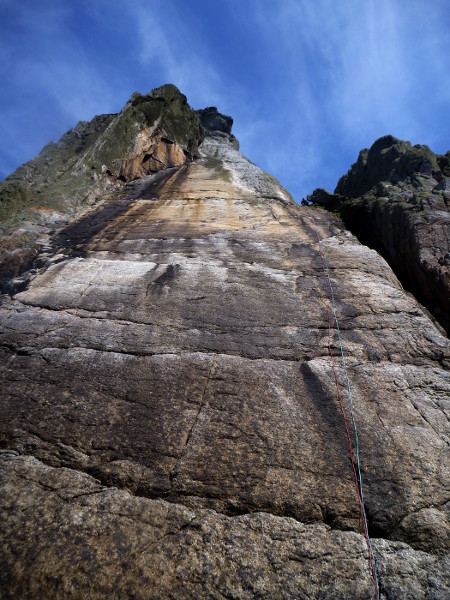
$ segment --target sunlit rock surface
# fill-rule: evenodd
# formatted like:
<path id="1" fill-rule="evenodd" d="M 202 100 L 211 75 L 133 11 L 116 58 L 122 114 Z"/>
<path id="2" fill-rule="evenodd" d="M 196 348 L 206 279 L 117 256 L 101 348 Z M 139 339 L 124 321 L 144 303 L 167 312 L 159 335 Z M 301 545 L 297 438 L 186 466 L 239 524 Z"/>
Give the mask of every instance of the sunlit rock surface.
<path id="1" fill-rule="evenodd" d="M 358 428 L 365 503 L 380 583 L 380 598 L 445 599 L 449 582 L 449 440 L 450 344 L 413 297 L 404 291 L 387 263 L 373 250 L 359 244 L 336 217 L 321 209 L 298 207 L 276 180 L 242 157 L 230 132 L 208 129 L 196 160 L 129 182 L 106 203 L 58 233 L 41 257 L 44 265 L 27 287 L 0 306 L 2 398 L 1 411 L 1 580 L 3 598 L 278 598 L 375 598 L 347 441 L 328 351 L 328 317 L 318 239 L 329 264 Z M 336 358 L 345 409 L 349 409 L 342 363 Z M 338 357 L 337 332 L 332 328 L 332 347 Z"/>

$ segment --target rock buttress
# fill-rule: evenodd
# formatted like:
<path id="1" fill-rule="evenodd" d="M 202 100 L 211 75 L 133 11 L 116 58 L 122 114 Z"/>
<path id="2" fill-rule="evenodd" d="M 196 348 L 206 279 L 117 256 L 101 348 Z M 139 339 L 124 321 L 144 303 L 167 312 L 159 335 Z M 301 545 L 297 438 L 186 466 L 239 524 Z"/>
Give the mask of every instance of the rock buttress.
<path id="1" fill-rule="evenodd" d="M 397 139 L 392 136 L 384 136 L 375 142 L 369 150 L 361 150 L 357 161 L 338 182 L 334 195 L 318 190 L 309 198 L 317 203 L 324 205 L 330 210 L 338 209 L 346 225 L 362 242 L 379 251 L 389 263 L 404 286 L 425 305 L 449 334 L 450 326 L 450 152 L 445 155 L 435 155 L 427 146 L 415 145 Z"/>

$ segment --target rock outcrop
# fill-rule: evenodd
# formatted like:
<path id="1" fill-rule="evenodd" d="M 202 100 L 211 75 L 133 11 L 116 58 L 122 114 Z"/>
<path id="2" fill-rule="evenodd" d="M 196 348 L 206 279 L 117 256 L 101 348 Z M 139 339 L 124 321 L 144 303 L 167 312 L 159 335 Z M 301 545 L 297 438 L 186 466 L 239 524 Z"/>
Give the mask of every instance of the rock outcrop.
<path id="1" fill-rule="evenodd" d="M 339 210 L 346 225 L 362 242 L 379 251 L 389 263 L 405 287 L 410 291 L 427 307 L 446 330 L 450 331 L 450 151 L 445 155 L 436 155 L 426 146 L 414 145 L 386 135 L 376 141 L 370 149 L 361 151 L 357 161 L 339 181 L 334 194 L 324 195 L 324 190 L 317 190 L 308 199 L 331 210 Z"/>
<path id="2" fill-rule="evenodd" d="M 222 132 L 231 135 L 233 121 L 232 117 L 219 113 L 216 107 L 209 107 L 207 108 L 198 110 L 197 113 L 200 119 L 202 125 L 209 133 L 214 132 Z"/>
<path id="3" fill-rule="evenodd" d="M 184 95 L 173 85 L 165 85 L 144 96 L 135 92 L 119 114 L 97 116 L 90 122 L 82 122 L 62 136 L 58 143 L 49 143 L 36 158 L 21 166 L 0 185 L 0 289 L 11 276 L 15 276 L 36 257 L 39 250 L 48 243 L 50 234 L 65 221 L 75 218 L 89 208 L 108 201 L 125 182 L 172 167 L 182 165 L 196 157 L 204 134 L 197 113 L 190 108 Z"/>
<path id="4" fill-rule="evenodd" d="M 27 286 L 12 297 L 3 296 L 0 308 L 1 397 L 1 530 L 0 581 L 4 598 L 255 598 L 354 599 L 375 598 L 346 435 L 337 396 L 329 350 L 328 311 L 318 239 L 325 254 L 333 287 L 358 428 L 365 503 L 382 598 L 444 599 L 449 589 L 449 440 L 450 344 L 376 251 L 360 244 L 335 215 L 312 207 L 298 207 L 279 183 L 240 155 L 231 131 L 223 131 L 226 116 L 207 122 L 197 158 L 124 183 L 107 201 L 57 232 Z M 343 364 L 336 359 L 337 376 L 344 390 Z M 331 330 L 331 345 L 337 354 L 337 331 Z M 345 410 L 349 411 L 348 396 L 342 391 Z"/>

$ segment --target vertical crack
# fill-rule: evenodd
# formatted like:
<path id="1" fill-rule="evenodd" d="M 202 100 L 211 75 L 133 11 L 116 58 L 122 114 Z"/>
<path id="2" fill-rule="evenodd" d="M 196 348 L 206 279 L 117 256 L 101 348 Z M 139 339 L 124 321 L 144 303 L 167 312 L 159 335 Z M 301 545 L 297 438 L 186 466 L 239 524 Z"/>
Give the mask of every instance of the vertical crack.
<path id="1" fill-rule="evenodd" d="M 178 466 L 183 458 L 191 439 L 198 424 L 201 416 L 201 414 L 206 405 L 205 399 L 208 390 L 209 384 L 216 370 L 217 364 L 215 359 L 214 359 L 209 370 L 200 400 L 199 407 L 194 419 L 191 427 L 188 432 L 184 446 L 181 452 L 180 456 L 176 462 L 169 476 L 171 483 L 176 476 L 177 472 Z"/>

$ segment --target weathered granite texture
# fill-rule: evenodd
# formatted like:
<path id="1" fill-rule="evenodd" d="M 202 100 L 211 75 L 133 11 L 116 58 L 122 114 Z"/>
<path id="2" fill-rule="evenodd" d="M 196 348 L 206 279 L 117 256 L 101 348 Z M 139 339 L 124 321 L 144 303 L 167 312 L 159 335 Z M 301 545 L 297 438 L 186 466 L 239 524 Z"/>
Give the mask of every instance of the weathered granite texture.
<path id="1" fill-rule="evenodd" d="M 331 528 L 319 522 L 306 524 L 287 517 L 278 517 L 266 512 L 229 516 L 212 510 L 188 508 L 182 504 L 136 496 L 127 490 L 102 486 L 98 480 L 78 470 L 50 467 L 35 458 L 4 454 L 0 467 L 9 473 L 1 488 L 3 505 L 11 516 L 2 526 L 4 537 L 3 548 L 10 561 L 0 575 L 4 598 L 177 598 L 271 598 L 308 600 L 312 598 L 347 599 L 373 599 L 373 591 L 368 577 L 365 547 L 359 534 Z M 373 543 L 377 558 L 383 598 L 443 600 L 447 597 L 449 562 L 445 557 L 414 550 L 405 543 L 376 539 Z"/>
<path id="2" fill-rule="evenodd" d="M 338 209 L 347 227 L 364 243 L 380 252 L 389 263 L 405 287 L 415 295 L 432 313 L 446 330 L 450 333 L 450 151 L 445 155 L 436 155 L 426 146 L 414 145 L 386 135 L 376 141 L 369 150 L 362 150 L 357 161 L 339 181 L 334 194 L 326 196 L 322 190 L 316 190 L 308 199 L 331 210 Z"/>
<path id="3" fill-rule="evenodd" d="M 1 441 L 1 528 L 0 574 L 3 598 L 102 598 L 367 599 L 375 597 L 344 428 L 328 353 L 328 321 L 318 238 L 329 263 L 358 424 L 364 493 L 383 599 L 444 599 L 449 586 L 449 440 L 450 344 L 412 296 L 405 292 L 383 257 L 359 243 L 336 216 L 320 209 L 298 207 L 275 179 L 257 168 L 237 151 L 230 132 L 208 131 L 196 160 L 127 183 L 111 200 L 58 233 L 40 257 L 41 266 L 27 287 L 0 305 Z M 338 375 L 344 389 L 344 373 L 338 360 Z M 337 353 L 337 332 L 332 330 L 333 346 Z"/>

